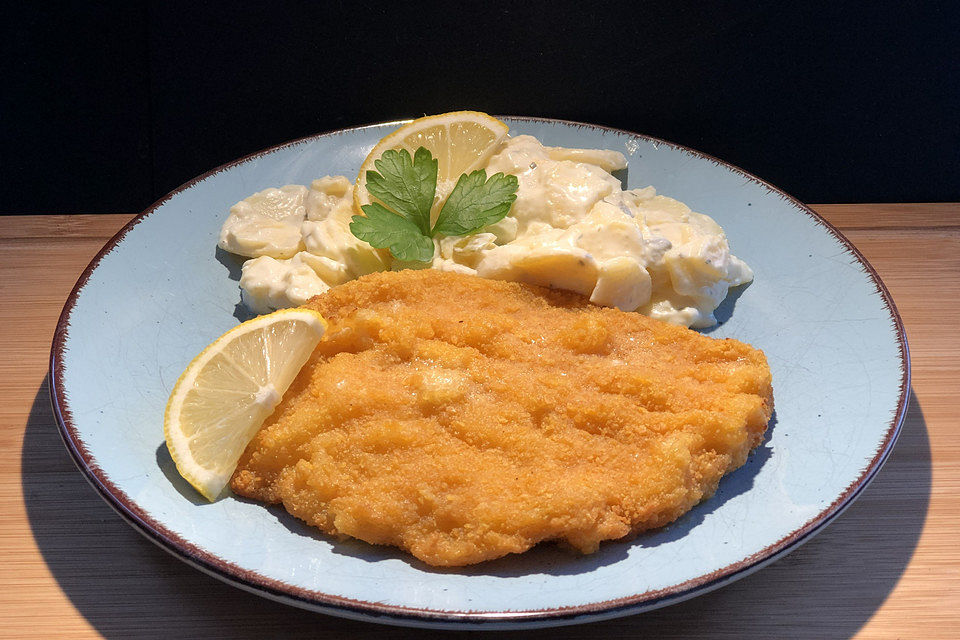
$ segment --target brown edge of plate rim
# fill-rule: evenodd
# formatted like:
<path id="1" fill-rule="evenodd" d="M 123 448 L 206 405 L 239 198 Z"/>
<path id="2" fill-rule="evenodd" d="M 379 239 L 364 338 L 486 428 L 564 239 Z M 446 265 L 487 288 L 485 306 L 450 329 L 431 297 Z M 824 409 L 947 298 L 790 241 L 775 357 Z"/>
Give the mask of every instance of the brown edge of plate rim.
<path id="1" fill-rule="evenodd" d="M 279 602 L 330 615 L 369 622 L 426 628 L 516 629 L 570 625 L 636 614 L 681 602 L 723 586 L 762 568 L 797 548 L 839 516 L 871 482 L 888 457 L 900 433 L 907 410 L 911 378 L 909 349 L 902 319 L 889 292 L 873 266 L 837 228 L 800 201 L 762 179 L 734 165 L 694 149 L 651 136 L 610 127 L 560 119 L 518 116 L 497 116 L 512 121 L 565 125 L 617 134 L 676 149 L 728 169 L 756 183 L 796 207 L 826 229 L 856 258 L 875 286 L 894 323 L 900 350 L 901 384 L 897 410 L 873 459 L 839 497 L 800 528 L 754 554 L 720 569 L 663 589 L 650 591 L 618 599 L 573 606 L 535 610 L 486 612 L 423 609 L 356 600 L 300 588 L 253 572 L 226 561 L 194 545 L 157 522 L 108 479 L 78 436 L 66 398 L 61 363 L 63 359 L 71 314 L 80 293 L 101 260 L 119 244 L 130 230 L 177 194 L 210 177 L 249 160 L 319 138 L 334 137 L 364 129 L 403 124 L 410 120 L 388 121 L 335 130 L 298 138 L 254 152 L 215 168 L 175 188 L 128 222 L 100 249 L 81 274 L 66 301 L 56 326 L 50 356 L 50 398 L 61 436 L 75 464 L 98 493 L 125 521 L 161 548 L 198 569 L 229 584 Z"/>

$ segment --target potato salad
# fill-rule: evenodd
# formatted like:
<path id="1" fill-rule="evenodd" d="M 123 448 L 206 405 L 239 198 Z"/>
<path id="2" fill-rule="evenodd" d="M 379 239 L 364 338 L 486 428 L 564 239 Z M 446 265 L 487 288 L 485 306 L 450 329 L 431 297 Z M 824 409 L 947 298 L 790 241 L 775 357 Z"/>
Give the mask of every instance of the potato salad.
<path id="1" fill-rule="evenodd" d="M 257 192 L 233 206 L 220 234 L 219 247 L 249 259 L 243 264 L 240 284 L 244 303 L 257 314 L 299 305 L 331 287 L 372 272 L 403 268 L 434 268 L 576 291 L 600 305 L 641 313 L 676 324 L 702 329 L 716 323 L 713 313 L 732 287 L 752 281 L 753 275 L 748 265 L 732 254 L 724 231 L 711 217 L 693 211 L 682 202 L 657 193 L 653 187 L 625 190 L 612 172 L 626 168 L 626 158 L 617 151 L 547 147 L 530 135 L 507 137 L 485 165 L 488 174 L 500 172 L 518 177 L 517 197 L 506 217 L 472 235 L 434 237 L 436 249 L 432 262 L 405 263 L 353 236 L 349 227 L 354 211 L 352 182 L 342 176 L 315 179 L 310 186 L 290 185 Z"/>

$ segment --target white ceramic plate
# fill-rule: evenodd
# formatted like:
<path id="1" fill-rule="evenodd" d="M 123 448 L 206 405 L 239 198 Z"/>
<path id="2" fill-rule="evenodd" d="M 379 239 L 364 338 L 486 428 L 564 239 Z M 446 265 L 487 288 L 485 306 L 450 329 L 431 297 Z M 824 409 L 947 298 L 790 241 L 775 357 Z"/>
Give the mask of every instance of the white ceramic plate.
<path id="1" fill-rule="evenodd" d="M 677 602 L 729 583 L 793 549 L 837 516 L 869 482 L 891 451 L 904 416 L 909 386 L 908 352 L 902 325 L 891 298 L 872 268 L 846 239 L 808 208 L 762 180 L 704 154 L 645 136 L 584 124 L 529 118 L 505 118 L 513 134 L 530 133 L 550 145 L 621 150 L 629 158 L 628 187 L 649 186 L 715 218 L 725 229 L 735 253 L 754 268 L 756 280 L 732 296 L 718 311 L 723 322 L 710 335 L 740 339 L 764 350 L 772 367 L 776 410 L 766 441 L 742 468 L 724 479 L 716 495 L 670 526 L 628 542 L 606 542 L 596 554 L 579 557 L 544 545 L 525 554 L 462 569 L 434 569 L 395 549 L 332 540 L 281 511 L 230 496 L 208 505 L 178 476 L 163 444 L 163 408 L 177 376 L 198 351 L 236 323 L 240 314 L 236 259 L 215 251 L 218 231 L 231 205 L 257 190 L 290 183 L 305 184 L 325 174 L 355 175 L 368 150 L 399 122 L 348 129 L 286 143 L 220 167 L 174 191 L 127 225 L 86 268 L 66 304 L 56 332 L 51 358 L 52 398 L 64 440 L 83 473 L 111 506 L 153 542 L 202 570 L 235 585 L 287 603 L 335 615 L 405 625 L 504 628 L 566 624 L 631 614 Z"/>

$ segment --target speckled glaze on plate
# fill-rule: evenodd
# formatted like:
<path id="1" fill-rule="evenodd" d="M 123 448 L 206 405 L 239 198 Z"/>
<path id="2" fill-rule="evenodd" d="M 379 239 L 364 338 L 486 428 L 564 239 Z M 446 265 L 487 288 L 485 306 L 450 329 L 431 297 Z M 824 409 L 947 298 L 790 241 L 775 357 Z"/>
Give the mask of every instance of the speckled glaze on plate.
<path id="1" fill-rule="evenodd" d="M 102 497 L 141 533 L 174 555 L 219 579 L 282 602 L 342 617 L 421 627 L 514 628 L 570 624 L 628 615 L 682 601 L 734 581 L 794 549 L 836 517 L 869 483 L 891 451 L 904 417 L 909 386 L 909 359 L 903 326 L 889 294 L 869 264 L 841 234 L 801 203 L 752 175 L 699 152 L 642 135 L 585 124 L 535 118 L 508 117 L 512 134 L 531 133 L 548 145 L 617 149 L 630 160 L 625 183 L 631 188 L 649 186 L 715 218 L 725 229 L 734 252 L 754 268 L 756 280 L 732 294 L 717 313 L 723 323 L 708 332 L 715 337 L 734 337 L 765 350 L 773 372 L 776 412 L 766 439 L 744 467 L 723 479 L 717 494 L 668 527 L 625 542 L 606 542 L 596 554 L 579 557 L 545 544 L 525 554 L 461 569 L 434 569 L 395 549 L 331 540 L 282 511 L 229 496 L 207 505 L 177 474 L 163 444 L 163 410 L 173 383 L 196 353 L 239 320 L 238 261 L 215 250 L 218 231 L 231 205 L 257 190 L 290 183 L 303 184 L 326 174 L 355 175 L 369 148 L 400 123 L 372 125 L 318 135 L 274 147 L 213 170 L 169 194 L 121 230 L 85 269 L 65 306 L 56 331 L 51 356 L 51 396 L 63 438 L 78 466 Z"/>

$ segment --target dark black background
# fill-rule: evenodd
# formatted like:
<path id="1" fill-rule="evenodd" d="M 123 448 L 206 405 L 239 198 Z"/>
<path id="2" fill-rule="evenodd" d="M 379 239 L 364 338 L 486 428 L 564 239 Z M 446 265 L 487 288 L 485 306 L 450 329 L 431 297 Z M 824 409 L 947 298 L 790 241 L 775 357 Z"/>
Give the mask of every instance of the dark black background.
<path id="1" fill-rule="evenodd" d="M 569 4 L 529 2 L 459 4 L 278 2 L 204 3 L 182 2 L 39 5 L 3 3 L 0 66 L 0 213 L 134 212 L 197 174 L 237 157 L 286 140 L 340 127 L 466 108 L 498 114 L 533 115 L 585 121 L 645 133 L 696 148 L 741 166 L 808 202 L 960 201 L 960 3 L 705 3 L 683 0 L 674 2 Z"/>

